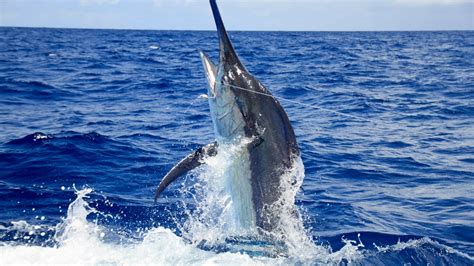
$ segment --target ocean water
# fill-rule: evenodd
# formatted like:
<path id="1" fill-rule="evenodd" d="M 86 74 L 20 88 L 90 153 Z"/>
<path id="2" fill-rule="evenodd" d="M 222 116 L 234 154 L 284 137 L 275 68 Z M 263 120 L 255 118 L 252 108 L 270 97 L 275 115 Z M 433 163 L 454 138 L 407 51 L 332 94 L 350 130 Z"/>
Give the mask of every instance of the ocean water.
<path id="1" fill-rule="evenodd" d="M 296 167 L 305 174 L 295 200 L 305 231 L 288 231 L 288 238 L 293 240 L 293 252 L 275 253 L 271 243 L 255 239 L 224 238 L 219 214 L 209 212 L 198 196 L 211 196 L 219 182 L 219 167 L 225 164 L 225 156 L 215 158 L 209 166 L 195 171 L 169 187 L 155 204 L 153 200 L 154 190 L 164 174 L 178 161 L 198 147 L 213 141 L 214 137 L 207 101 L 198 97 L 208 89 L 197 49 L 202 49 L 217 61 L 218 45 L 216 32 L 3 28 L 0 35 L 0 264 L 99 264 L 122 265 L 145 264 L 259 264 L 450 265 L 474 265 L 474 32 L 231 32 L 230 36 L 244 64 L 278 98 L 290 117 L 302 152 L 302 164 Z"/>

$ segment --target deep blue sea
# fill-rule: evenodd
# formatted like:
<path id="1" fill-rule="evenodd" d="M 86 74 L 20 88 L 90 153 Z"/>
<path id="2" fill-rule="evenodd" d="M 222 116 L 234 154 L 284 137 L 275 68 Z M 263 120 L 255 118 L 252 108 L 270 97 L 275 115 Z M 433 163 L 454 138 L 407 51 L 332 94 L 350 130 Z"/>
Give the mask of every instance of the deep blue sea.
<path id="1" fill-rule="evenodd" d="M 280 101 L 292 122 L 302 154 L 305 176 L 296 200 L 306 232 L 315 246 L 301 248 L 300 254 L 272 255 L 249 251 L 249 246 L 258 249 L 258 241 L 239 249 L 239 241 L 227 241 L 214 246 L 188 240 L 190 234 L 219 238 L 209 227 L 186 233 L 186 221 L 200 219 L 194 184 L 203 176 L 196 172 L 169 187 L 158 202 L 154 204 L 154 190 L 165 173 L 192 150 L 215 140 L 207 101 L 198 97 L 208 88 L 197 49 L 202 49 L 217 61 L 218 45 L 216 32 L 52 29 L 0 27 L 0 265 L 73 263 L 111 265 L 158 264 L 262 264 L 447 265 L 474 265 L 474 32 L 231 32 L 230 36 L 243 63 Z"/>

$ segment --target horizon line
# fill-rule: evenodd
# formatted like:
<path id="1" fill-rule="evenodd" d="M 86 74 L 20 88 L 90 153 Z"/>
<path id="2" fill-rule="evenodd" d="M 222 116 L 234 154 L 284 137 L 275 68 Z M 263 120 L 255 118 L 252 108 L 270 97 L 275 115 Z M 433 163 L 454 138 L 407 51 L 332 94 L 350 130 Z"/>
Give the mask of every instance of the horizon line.
<path id="1" fill-rule="evenodd" d="M 391 30 L 387 29 L 359 30 L 278 30 L 272 29 L 274 30 L 227 30 L 230 32 L 442 32 L 465 31 L 474 31 L 474 29 L 403 29 Z M 77 27 L 36 26 L 20 26 L 0 25 L 0 28 L 15 28 L 38 29 L 59 29 L 82 30 L 121 30 L 126 31 L 130 30 L 143 31 L 183 31 L 206 32 L 212 32 L 217 30 L 209 29 L 156 29 L 134 28 L 99 28 Z"/>

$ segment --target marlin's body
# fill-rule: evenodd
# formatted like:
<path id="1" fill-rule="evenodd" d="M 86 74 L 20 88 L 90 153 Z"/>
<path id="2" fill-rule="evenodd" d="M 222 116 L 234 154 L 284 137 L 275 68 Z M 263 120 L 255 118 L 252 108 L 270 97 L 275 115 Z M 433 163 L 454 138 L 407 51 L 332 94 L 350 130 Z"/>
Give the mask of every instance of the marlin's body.
<path id="1" fill-rule="evenodd" d="M 293 167 L 293 163 L 300 154 L 293 129 L 287 115 L 279 103 L 263 85 L 247 71 L 236 54 L 225 29 L 215 0 L 210 1 L 217 28 L 220 42 L 219 64 L 215 65 L 202 51 L 201 56 L 209 85 L 208 96 L 212 119 L 216 136 L 216 142 L 199 149 L 184 159 L 177 165 L 163 178 L 157 191 L 157 197 L 174 180 L 188 171 L 202 164 L 204 156 L 215 156 L 218 152 L 218 146 L 240 143 L 244 140 L 248 140 L 243 152 L 235 157 L 230 170 L 233 187 L 231 189 L 233 201 L 237 202 L 235 211 L 241 219 L 240 224 L 244 227 L 254 227 L 260 231 L 271 232 L 277 228 L 280 221 L 277 206 L 282 195 L 281 190 L 282 177 Z"/>

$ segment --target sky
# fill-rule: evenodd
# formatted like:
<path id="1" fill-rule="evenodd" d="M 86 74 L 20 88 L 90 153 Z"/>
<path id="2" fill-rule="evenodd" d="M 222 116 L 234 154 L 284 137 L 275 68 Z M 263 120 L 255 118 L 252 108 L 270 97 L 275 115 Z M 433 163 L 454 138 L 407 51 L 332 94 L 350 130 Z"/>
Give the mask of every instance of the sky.
<path id="1" fill-rule="evenodd" d="M 474 0 L 222 0 L 218 1 L 224 21 L 228 30 L 272 30 L 295 31 L 349 31 L 396 30 L 474 30 Z M 215 30 L 208 0 L 0 0 L 0 26 L 48 27 L 73 28 L 141 29 L 202 30 Z"/>

